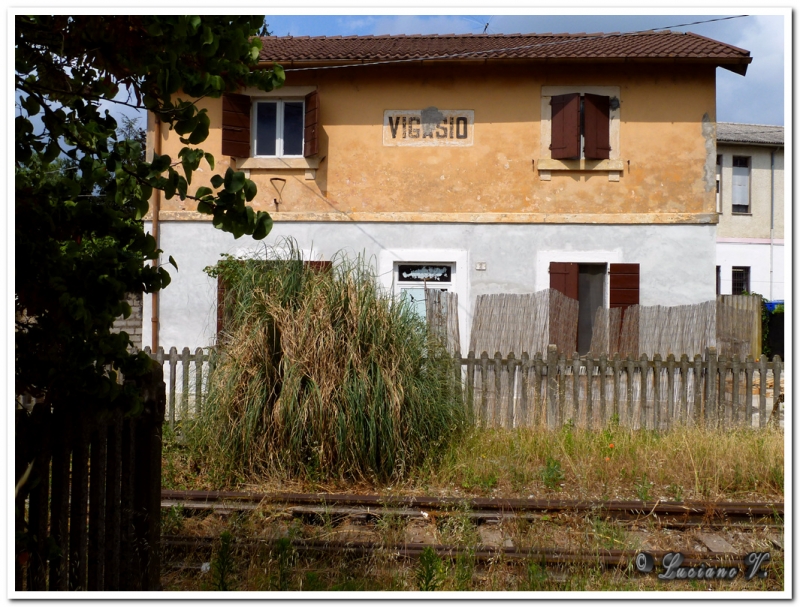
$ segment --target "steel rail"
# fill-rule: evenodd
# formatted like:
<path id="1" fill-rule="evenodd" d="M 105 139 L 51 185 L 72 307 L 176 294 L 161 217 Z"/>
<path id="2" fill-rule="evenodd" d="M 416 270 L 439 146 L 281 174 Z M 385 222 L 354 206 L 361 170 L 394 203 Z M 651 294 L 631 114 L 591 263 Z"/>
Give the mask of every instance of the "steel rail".
<path id="1" fill-rule="evenodd" d="M 612 501 L 566 500 L 510 498 L 470 498 L 419 496 L 396 496 L 333 494 L 263 493 L 229 491 L 190 491 L 162 490 L 162 500 L 170 505 L 223 503 L 230 507 L 234 504 L 286 504 L 298 506 L 347 507 L 404 508 L 442 510 L 465 507 L 478 511 L 503 512 L 554 512 L 587 511 L 598 513 L 624 513 L 639 515 L 703 516 L 707 518 L 734 517 L 755 517 L 784 516 L 784 502 L 714 502 Z"/>
<path id="2" fill-rule="evenodd" d="M 545 564 L 574 564 L 578 563 L 601 564 L 615 567 L 632 565 L 638 553 L 647 552 L 659 563 L 666 554 L 674 551 L 648 550 L 624 550 L 602 549 L 581 551 L 542 547 L 494 547 L 481 545 L 470 548 L 440 544 L 410 543 L 387 544 L 361 541 L 338 542 L 314 540 L 290 539 L 291 546 L 299 552 L 333 553 L 337 554 L 346 553 L 363 556 L 381 552 L 404 558 L 418 558 L 426 548 L 430 548 L 440 557 L 454 559 L 460 556 L 468 556 L 482 562 L 504 558 L 511 561 L 535 560 Z M 741 564 L 744 554 L 721 552 L 681 552 L 684 558 L 683 565 L 687 567 L 724 563 L 730 566 Z M 210 536 L 192 536 L 166 535 L 161 537 L 163 549 L 202 549 L 213 550 L 220 539 Z M 278 539 L 249 539 L 234 539 L 234 547 L 274 546 Z"/>

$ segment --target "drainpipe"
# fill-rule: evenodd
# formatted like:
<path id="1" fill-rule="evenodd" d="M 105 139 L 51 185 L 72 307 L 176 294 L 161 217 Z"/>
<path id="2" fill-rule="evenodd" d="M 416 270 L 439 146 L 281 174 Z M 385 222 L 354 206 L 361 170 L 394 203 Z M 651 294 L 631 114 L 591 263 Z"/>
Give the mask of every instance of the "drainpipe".
<path id="1" fill-rule="evenodd" d="M 773 257 L 774 235 L 774 164 L 777 147 L 771 151 L 771 158 L 770 167 L 771 171 L 770 176 L 770 254 L 770 267 L 769 274 L 770 278 L 769 295 L 770 301 L 773 301 Z"/>
<path id="2" fill-rule="evenodd" d="M 156 291 L 151 294 L 151 300 L 152 304 L 151 309 L 151 349 L 153 353 L 157 352 L 159 345 L 159 292 Z M 160 249 L 159 228 L 159 221 L 161 194 L 160 190 L 154 189 L 151 202 L 152 216 L 152 235 L 156 242 L 156 248 Z M 158 118 L 151 114 L 154 123 L 153 148 L 154 152 L 161 154 L 161 123 Z M 151 260 L 151 265 L 155 268 L 159 265 L 160 259 L 158 258 Z"/>

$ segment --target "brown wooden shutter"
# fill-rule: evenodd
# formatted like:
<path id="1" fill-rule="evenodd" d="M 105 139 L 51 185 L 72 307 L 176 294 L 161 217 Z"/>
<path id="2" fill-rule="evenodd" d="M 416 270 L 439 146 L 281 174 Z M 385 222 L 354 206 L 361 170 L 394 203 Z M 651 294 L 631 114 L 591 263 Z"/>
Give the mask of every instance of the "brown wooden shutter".
<path id="1" fill-rule="evenodd" d="M 610 266 L 610 283 L 609 306 L 612 308 L 626 308 L 632 305 L 638 305 L 640 302 L 639 292 L 640 288 L 640 269 L 639 264 L 612 264 Z"/>
<path id="2" fill-rule="evenodd" d="M 550 288 L 554 289 L 567 296 L 576 300 L 578 299 L 578 263 L 573 263 L 551 262 L 549 270 L 550 274 Z"/>
<path id="3" fill-rule="evenodd" d="M 584 99 L 584 157 L 588 159 L 608 159 L 610 155 L 609 120 L 610 100 L 608 96 L 585 94 Z"/>
<path id="4" fill-rule="evenodd" d="M 319 126 L 319 98 L 318 91 L 314 91 L 305 96 L 304 149 L 304 157 L 308 157 L 317 154 L 319 150 L 318 128 Z"/>
<path id="5" fill-rule="evenodd" d="M 551 121 L 551 158 L 556 159 L 580 158 L 580 94 L 574 93 L 564 95 L 552 96 L 551 101 L 552 114 Z"/>
<path id="6" fill-rule="evenodd" d="M 251 156 L 250 148 L 251 142 L 251 99 L 248 95 L 226 94 L 223 97 L 222 128 L 222 155 L 242 158 L 247 158 Z"/>

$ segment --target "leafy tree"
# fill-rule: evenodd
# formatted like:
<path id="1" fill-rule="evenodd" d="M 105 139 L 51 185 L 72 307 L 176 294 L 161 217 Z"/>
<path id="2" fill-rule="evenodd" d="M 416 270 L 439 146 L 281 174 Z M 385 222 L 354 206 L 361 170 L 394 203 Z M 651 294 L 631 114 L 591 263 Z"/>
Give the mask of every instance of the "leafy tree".
<path id="1" fill-rule="evenodd" d="M 192 175 L 204 161 L 214 168 L 214 157 L 196 146 L 205 140 L 209 131 L 208 114 L 193 101 L 250 86 L 267 91 L 283 84 L 283 71 L 277 64 L 271 69 L 254 69 L 262 42 L 255 36 L 265 25 L 262 17 L 178 16 L 78 16 L 15 16 L 15 85 L 19 106 L 15 123 L 15 385 L 17 392 L 79 407 L 118 405 L 135 410 L 138 401 L 132 389 L 117 385 L 115 370 L 133 378 L 150 365 L 146 355 L 128 353 L 128 335 L 110 333 L 114 318 L 131 313 L 124 299 L 125 292 L 154 292 L 169 284 L 167 270 L 145 263 L 161 254 L 153 237 L 144 231 L 142 219 L 153 191 L 196 201 L 198 211 L 212 215 L 214 225 L 239 237 L 264 238 L 272 227 L 271 217 L 248 206 L 257 188 L 242 172 L 228 171 L 211 179 L 212 186 L 190 191 Z M 121 130 L 105 106 L 116 104 L 148 109 L 186 145 L 175 158 L 154 154 L 151 162 L 145 161 L 141 130 L 128 122 Z"/>

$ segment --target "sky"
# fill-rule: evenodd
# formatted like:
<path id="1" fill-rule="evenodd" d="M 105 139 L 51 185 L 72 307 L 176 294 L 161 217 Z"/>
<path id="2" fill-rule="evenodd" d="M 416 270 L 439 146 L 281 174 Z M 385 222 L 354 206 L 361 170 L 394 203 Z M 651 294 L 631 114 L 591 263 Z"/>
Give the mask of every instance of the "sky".
<path id="1" fill-rule="evenodd" d="M 683 27 L 671 27 L 676 25 L 741 14 L 748 11 L 743 11 L 728 14 L 612 15 L 382 15 L 266 15 L 271 33 L 280 36 L 337 36 L 399 34 L 481 34 L 542 33 L 627 32 L 669 27 L 677 31 L 689 31 L 748 50 L 753 58 L 745 77 L 717 67 L 717 120 L 721 122 L 737 122 L 778 125 L 784 125 L 784 15 L 754 15 L 733 19 Z"/>

